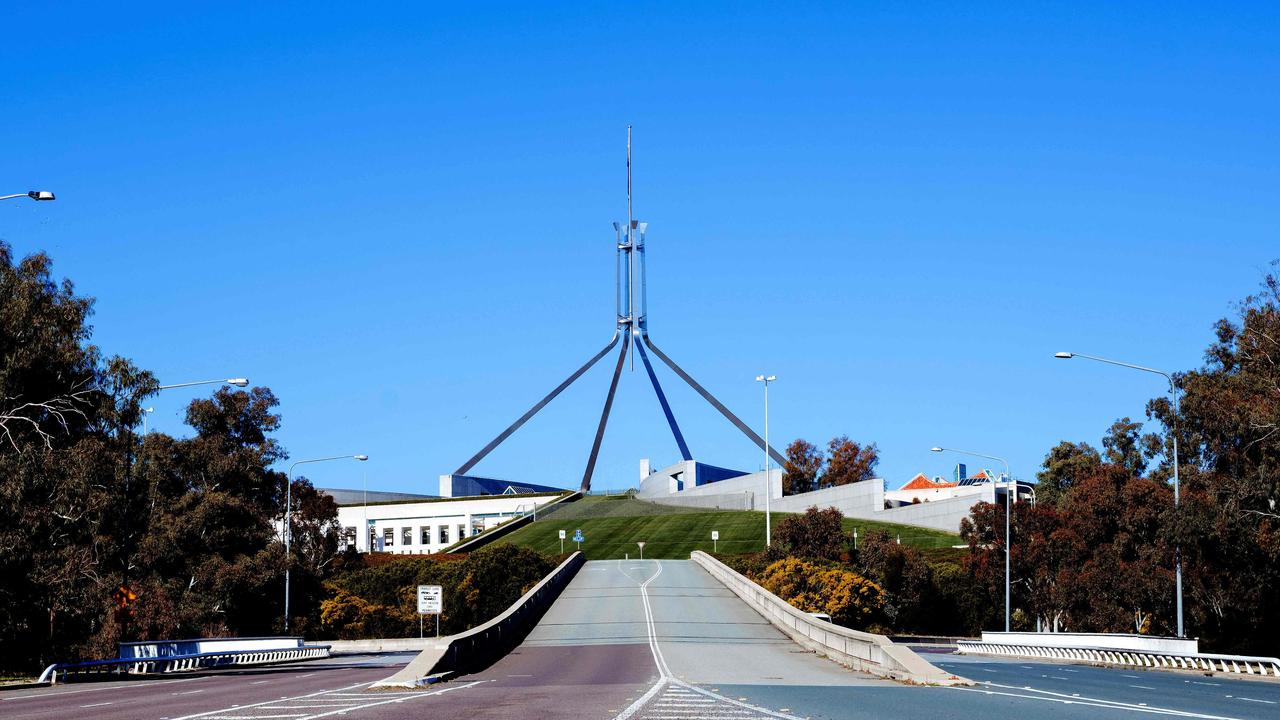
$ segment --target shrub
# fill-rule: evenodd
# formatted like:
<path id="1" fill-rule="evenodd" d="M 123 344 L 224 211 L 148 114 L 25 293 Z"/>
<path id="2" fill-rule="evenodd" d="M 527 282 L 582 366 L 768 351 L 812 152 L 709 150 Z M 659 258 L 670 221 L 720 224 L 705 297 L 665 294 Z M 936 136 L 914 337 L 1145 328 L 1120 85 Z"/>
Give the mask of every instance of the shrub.
<path id="1" fill-rule="evenodd" d="M 852 539 L 851 535 L 843 530 L 842 521 L 844 516 L 835 508 L 820 510 L 816 507 L 811 507 L 802 515 L 791 515 L 779 522 L 774 533 L 775 546 L 793 556 L 814 558 L 824 560 L 838 560 L 845 552 Z"/>
<path id="2" fill-rule="evenodd" d="M 788 558 L 768 565 L 760 579 L 761 585 L 794 607 L 806 612 L 820 612 L 828 614 L 834 623 L 860 630 L 876 619 L 884 604 L 884 593 L 878 585 L 853 572 L 836 567 L 825 566 L 793 558 Z"/>

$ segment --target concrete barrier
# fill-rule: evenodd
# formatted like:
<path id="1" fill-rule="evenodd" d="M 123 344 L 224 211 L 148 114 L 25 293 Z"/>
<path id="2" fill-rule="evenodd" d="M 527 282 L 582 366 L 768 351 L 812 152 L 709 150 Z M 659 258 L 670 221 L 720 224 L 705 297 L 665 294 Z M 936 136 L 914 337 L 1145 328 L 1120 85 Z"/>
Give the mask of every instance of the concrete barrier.
<path id="1" fill-rule="evenodd" d="M 851 630 L 813 617 L 795 608 L 749 579 L 702 551 L 693 551 L 690 559 L 698 564 L 776 627 L 800 645 L 850 668 L 893 679 L 912 683 L 936 685 L 970 685 L 974 683 L 932 665 L 907 647 L 895 644 L 885 636 Z"/>
<path id="2" fill-rule="evenodd" d="M 502 658 L 519 644 L 551 605 L 585 562 L 585 558 L 580 551 L 575 552 L 500 615 L 481 625 L 459 634 L 431 640 L 431 644 L 403 669 L 387 679 L 373 684 L 373 688 L 417 688 L 429 683 L 428 678 L 445 673 L 461 673 L 478 671 Z"/>
<path id="3" fill-rule="evenodd" d="M 349 640 L 323 640 L 325 644 L 329 645 L 331 655 L 347 655 L 404 652 L 419 652 L 438 643 L 441 638 L 429 636 L 423 638 L 392 638 Z"/>

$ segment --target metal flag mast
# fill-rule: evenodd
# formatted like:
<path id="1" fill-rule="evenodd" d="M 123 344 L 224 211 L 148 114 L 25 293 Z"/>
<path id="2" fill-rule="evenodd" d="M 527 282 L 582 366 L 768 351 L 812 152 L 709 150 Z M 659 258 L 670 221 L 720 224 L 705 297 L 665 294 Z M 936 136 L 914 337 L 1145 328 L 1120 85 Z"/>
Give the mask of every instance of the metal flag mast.
<path id="1" fill-rule="evenodd" d="M 646 223 L 634 220 L 632 204 L 632 128 L 629 124 L 627 132 L 627 219 L 625 227 L 615 221 L 615 332 L 608 344 L 456 470 L 453 475 L 464 475 L 480 461 L 593 366 L 621 342 L 620 350 L 579 490 L 588 492 L 622 370 L 632 347 L 639 354 L 683 459 L 690 462 L 693 458 L 646 352 L 646 347 L 754 443 L 780 464 L 785 464 L 785 458 L 735 415 L 653 343 L 648 334 L 645 251 Z M 630 364 L 634 371 L 634 354 Z"/>

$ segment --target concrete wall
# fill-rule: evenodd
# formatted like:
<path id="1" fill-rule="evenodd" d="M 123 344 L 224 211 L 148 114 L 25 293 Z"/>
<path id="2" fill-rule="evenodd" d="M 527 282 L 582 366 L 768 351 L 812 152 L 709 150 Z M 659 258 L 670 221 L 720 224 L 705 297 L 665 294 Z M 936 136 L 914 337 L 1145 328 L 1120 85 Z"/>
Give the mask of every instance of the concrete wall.
<path id="1" fill-rule="evenodd" d="M 984 632 L 982 634 L 982 643 L 1006 644 L 1062 648 L 1100 648 L 1189 655 L 1198 654 L 1198 639 L 1123 634 L 1054 632 L 1050 633 L 1018 632 Z"/>
<path id="2" fill-rule="evenodd" d="M 802 612 L 704 552 L 694 551 L 690 558 L 772 624 L 803 647 L 826 656 L 842 665 L 881 676 L 916 683 L 947 685 L 968 685 L 972 683 L 937 667 L 926 661 L 906 646 L 896 645 L 885 636 L 862 632 L 835 625 Z"/>

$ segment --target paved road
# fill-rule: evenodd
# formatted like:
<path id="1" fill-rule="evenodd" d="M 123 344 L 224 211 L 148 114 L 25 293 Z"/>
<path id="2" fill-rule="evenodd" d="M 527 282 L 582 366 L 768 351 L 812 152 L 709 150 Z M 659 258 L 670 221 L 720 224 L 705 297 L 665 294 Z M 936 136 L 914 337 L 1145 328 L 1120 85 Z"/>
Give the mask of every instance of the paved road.
<path id="1" fill-rule="evenodd" d="M 290 668 L 148 682 L 66 686 L 47 690 L 0 693 L 0 718 L 158 718 L 168 720 L 306 720 L 323 717 L 376 718 L 458 717 L 503 720 L 543 717 L 608 720 L 793 719 L 925 718 L 929 720 L 1139 718 L 1155 714 L 1186 718 L 1257 720 L 1280 718 L 1280 683 L 1156 671 L 1136 671 L 938 654 L 928 656 L 935 664 L 981 683 L 974 688 L 914 688 L 851 673 L 794 645 L 697 566 L 687 561 L 595 561 L 587 563 L 521 646 L 488 670 L 415 692 L 366 692 L 368 683 L 392 673 L 405 657 L 303 664 Z"/>

